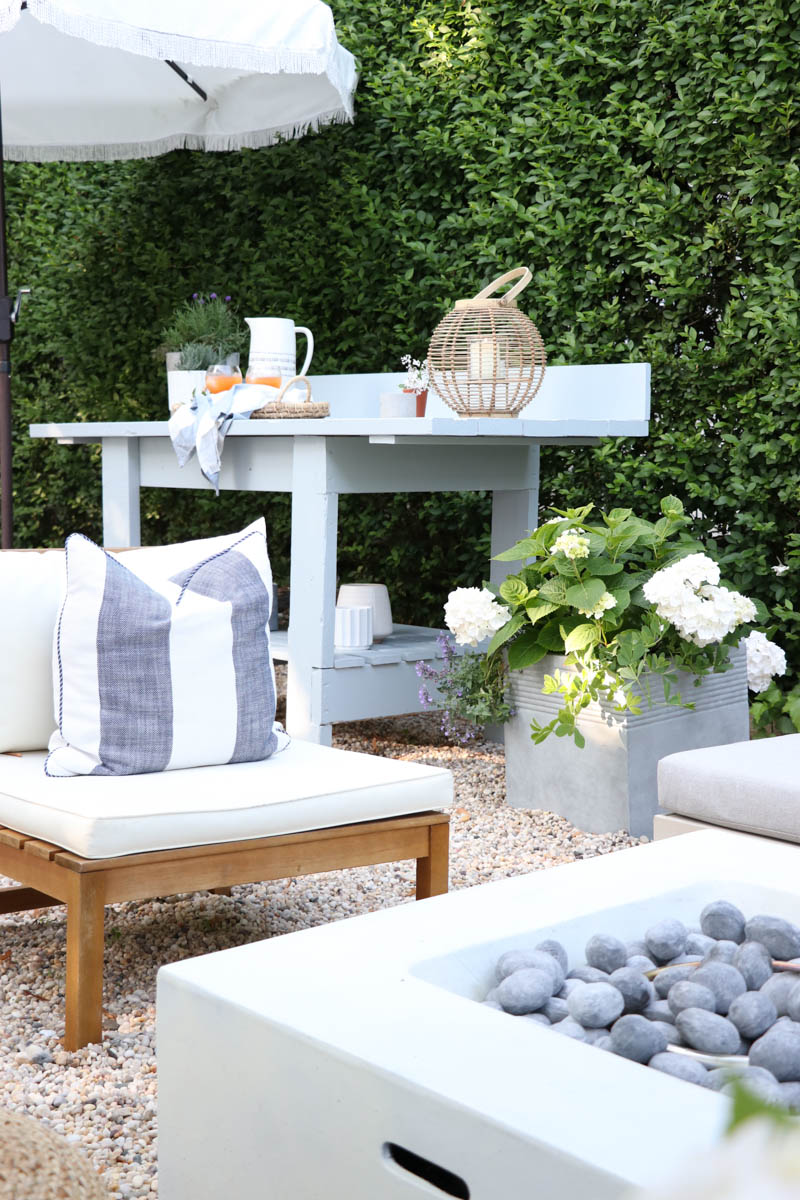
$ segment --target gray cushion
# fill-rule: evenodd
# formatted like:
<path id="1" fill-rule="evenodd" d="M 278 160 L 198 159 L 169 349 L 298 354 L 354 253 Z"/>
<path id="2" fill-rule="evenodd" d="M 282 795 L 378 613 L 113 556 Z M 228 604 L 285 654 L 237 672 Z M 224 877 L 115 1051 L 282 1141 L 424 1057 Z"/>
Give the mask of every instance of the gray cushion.
<path id="1" fill-rule="evenodd" d="M 664 758 L 658 764 L 659 803 L 662 809 L 714 824 L 793 841 L 800 841 L 800 734 L 675 753 Z"/>

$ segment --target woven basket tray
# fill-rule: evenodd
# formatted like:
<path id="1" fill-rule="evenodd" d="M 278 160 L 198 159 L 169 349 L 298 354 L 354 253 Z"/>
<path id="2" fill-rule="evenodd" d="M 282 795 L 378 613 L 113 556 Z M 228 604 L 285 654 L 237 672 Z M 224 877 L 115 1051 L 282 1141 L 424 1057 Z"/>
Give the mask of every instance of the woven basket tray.
<path id="1" fill-rule="evenodd" d="M 307 377 L 299 376 L 291 379 L 284 385 L 275 399 L 269 401 L 259 409 L 252 412 L 251 419 L 321 418 L 329 416 L 329 406 L 327 402 L 315 402 L 311 400 L 311 385 Z M 304 401 L 292 400 L 287 401 L 282 398 L 291 386 L 299 382 L 306 386 L 306 397 Z"/>

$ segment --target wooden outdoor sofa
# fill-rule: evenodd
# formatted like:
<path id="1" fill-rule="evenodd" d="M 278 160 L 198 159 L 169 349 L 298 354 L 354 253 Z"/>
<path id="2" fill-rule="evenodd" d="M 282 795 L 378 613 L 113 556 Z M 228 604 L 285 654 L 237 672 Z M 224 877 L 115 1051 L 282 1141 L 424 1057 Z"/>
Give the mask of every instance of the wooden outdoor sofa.
<path id="1" fill-rule="evenodd" d="M 448 771 L 293 741 L 284 752 L 267 761 L 120 778 L 48 779 L 43 772 L 44 753 L 0 754 L 0 873 L 20 883 L 0 890 L 0 915 L 62 904 L 67 905 L 66 1013 L 64 1045 L 69 1051 L 102 1039 L 102 990 L 104 905 L 200 890 L 228 890 L 232 885 L 416 858 L 416 898 L 420 899 L 448 891 L 448 815 L 435 807 L 449 802 L 453 785 Z M 202 783 L 200 804 L 191 803 Z M 208 802 L 218 789 L 219 804 Z"/>

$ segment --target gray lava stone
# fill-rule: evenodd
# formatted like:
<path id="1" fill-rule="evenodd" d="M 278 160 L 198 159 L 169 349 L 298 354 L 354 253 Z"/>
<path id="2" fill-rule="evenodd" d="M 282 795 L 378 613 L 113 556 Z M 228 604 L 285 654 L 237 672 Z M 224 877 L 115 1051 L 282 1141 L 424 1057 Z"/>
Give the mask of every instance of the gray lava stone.
<path id="1" fill-rule="evenodd" d="M 497 987 L 495 986 L 489 990 L 485 998 L 488 1001 L 497 1001 Z"/>
<path id="2" fill-rule="evenodd" d="M 544 1012 L 533 1012 L 531 1013 L 523 1014 L 522 1019 L 532 1021 L 541 1025 L 547 1026 L 549 1028 L 551 1023 Z"/>
<path id="3" fill-rule="evenodd" d="M 651 959 L 645 955 L 634 955 L 629 957 L 625 965 L 628 968 L 635 969 L 643 974 L 656 968 L 657 964 Z"/>
<path id="4" fill-rule="evenodd" d="M 516 1015 L 520 1015 L 541 1009 L 553 993 L 552 976 L 546 972 L 532 968 L 523 968 L 506 977 L 497 987 L 497 999 L 506 1011 Z"/>
<path id="5" fill-rule="evenodd" d="M 560 963 L 553 955 L 541 950 L 534 950 L 527 955 L 528 961 L 525 965 L 550 974 L 553 980 L 553 994 L 558 993 L 565 980 L 565 975 Z"/>
<path id="6" fill-rule="evenodd" d="M 797 982 L 794 988 L 789 991 L 786 1003 L 786 1014 L 794 1021 L 800 1021 L 800 976 L 796 976 Z"/>
<path id="7" fill-rule="evenodd" d="M 688 979 L 693 978 L 695 973 L 699 968 L 691 964 L 680 964 L 666 968 L 654 977 L 653 983 L 658 998 L 665 999 L 670 989 L 676 983 Z"/>
<path id="8" fill-rule="evenodd" d="M 568 1008 L 571 1016 L 586 1028 L 600 1028 L 609 1025 L 621 1015 L 624 1005 L 622 994 L 611 983 L 587 983 L 585 986 L 572 992 L 567 999 Z"/>
<path id="9" fill-rule="evenodd" d="M 570 992 L 581 985 L 582 981 L 576 978 L 567 978 L 557 994 L 558 998 L 566 999 Z"/>
<path id="10" fill-rule="evenodd" d="M 609 976 L 609 982 L 621 992 L 625 1004 L 624 1013 L 642 1012 L 654 1000 L 655 996 L 653 985 L 644 975 L 634 969 L 626 966 L 615 971 Z"/>
<path id="11" fill-rule="evenodd" d="M 699 954 L 680 954 L 671 959 L 668 965 L 694 964 L 699 966 L 704 957 Z"/>
<path id="12" fill-rule="evenodd" d="M 788 960 L 800 955 L 800 928 L 779 916 L 757 915 L 746 922 L 747 939 L 763 943 L 773 958 L 781 960 Z"/>
<path id="13" fill-rule="evenodd" d="M 568 1016 L 568 1007 L 566 1001 L 562 998 L 558 997 L 554 997 L 546 1002 L 542 1011 L 549 1021 L 554 1024 L 559 1022 Z"/>
<path id="14" fill-rule="evenodd" d="M 727 1013 L 732 1002 L 736 997 L 747 991 L 747 986 L 740 972 L 733 966 L 724 962 L 714 961 L 703 965 L 696 970 L 691 978 L 693 982 L 706 986 L 713 992 L 717 1003 L 717 1013 L 723 1015 Z"/>
<path id="15" fill-rule="evenodd" d="M 568 974 L 567 979 L 572 979 L 587 983 L 607 982 L 609 973 L 598 969 L 587 964 L 584 964 L 572 969 Z"/>
<path id="16" fill-rule="evenodd" d="M 775 1084 L 777 1081 L 772 1073 L 764 1068 L 738 1064 L 715 1069 L 709 1070 L 707 1084 L 712 1090 L 719 1091 L 734 1079 L 751 1080 L 760 1080 L 761 1082 Z"/>
<path id="17" fill-rule="evenodd" d="M 738 948 L 738 944 L 732 941 L 726 940 L 720 940 L 714 944 L 710 950 L 703 957 L 703 962 L 716 961 L 732 964 Z"/>
<path id="18" fill-rule="evenodd" d="M 537 959 L 537 953 L 533 951 L 514 949 L 503 953 L 498 960 L 495 972 L 496 979 L 498 984 L 510 975 L 524 968 L 535 967 L 541 969 Z"/>
<path id="19" fill-rule="evenodd" d="M 667 1052 L 659 1052 L 650 1060 L 648 1065 L 652 1068 L 686 1081 L 705 1086 L 707 1082 L 708 1074 L 706 1067 L 702 1064 L 686 1056 Z"/>
<path id="20" fill-rule="evenodd" d="M 675 1019 L 675 1015 L 672 1011 L 666 998 L 653 1001 L 644 1011 L 643 1014 L 647 1019 L 664 1021 L 674 1025 Z"/>
<path id="21" fill-rule="evenodd" d="M 634 940 L 626 944 L 626 948 L 628 957 L 641 956 L 650 956 L 645 942 L 642 940 Z"/>
<path id="22" fill-rule="evenodd" d="M 792 1081 L 800 1081 L 800 1035 L 788 1029 L 774 1027 L 752 1044 L 749 1056 L 751 1065 L 763 1067 L 771 1072 L 779 1082 Z"/>
<path id="23" fill-rule="evenodd" d="M 612 1051 L 612 1045 L 610 1037 L 607 1035 L 598 1039 L 593 1043 L 596 1048 L 606 1051 Z"/>
<path id="24" fill-rule="evenodd" d="M 559 963 L 565 976 L 568 970 L 568 958 L 566 950 L 560 942 L 552 939 L 548 939 L 538 944 L 535 949 L 552 955 Z"/>
<path id="25" fill-rule="evenodd" d="M 700 1008 L 689 1008 L 676 1015 L 676 1025 L 683 1038 L 694 1048 L 702 1052 L 713 1054 L 733 1054 L 739 1052 L 740 1036 L 738 1030 L 727 1018 Z"/>
<path id="26" fill-rule="evenodd" d="M 698 933 L 690 932 L 687 937 L 685 952 L 688 954 L 698 954 L 702 956 L 706 954 L 714 945 L 714 939 L 702 933 Z"/>
<path id="27" fill-rule="evenodd" d="M 700 1008 L 716 1013 L 716 999 L 714 993 L 708 988 L 701 984 L 695 983 L 690 980 L 686 980 L 674 984 L 669 993 L 667 1002 L 671 1011 L 676 1014 L 688 1008 Z"/>
<path id="28" fill-rule="evenodd" d="M 605 1027 L 601 1028 L 590 1028 L 585 1030 L 586 1040 L 588 1044 L 596 1045 L 600 1044 L 609 1038 L 609 1029 Z"/>
<path id="29" fill-rule="evenodd" d="M 798 981 L 797 976 L 787 972 L 775 972 L 758 990 L 769 997 L 774 1003 L 779 1016 L 786 1016 L 789 998 Z"/>
<path id="30" fill-rule="evenodd" d="M 492 1008 L 500 1011 L 504 1011 L 501 1004 L 494 1000 L 487 999 L 482 1002 L 484 1006 Z"/>
<path id="31" fill-rule="evenodd" d="M 772 960 L 768 950 L 762 943 L 753 941 L 746 941 L 737 948 L 732 963 L 741 973 L 749 990 L 758 990 L 773 973 Z"/>
<path id="32" fill-rule="evenodd" d="M 800 1112 L 800 1082 L 787 1082 L 779 1084 L 781 1097 L 780 1102 L 783 1106 L 788 1108 L 794 1113 Z"/>
<path id="33" fill-rule="evenodd" d="M 744 941 L 745 933 L 745 916 L 734 904 L 724 900 L 716 900 L 705 906 L 700 915 L 700 923 L 703 934 L 716 940 L 728 940 L 737 943 Z"/>
<path id="34" fill-rule="evenodd" d="M 787 1015 L 785 1015 L 778 1018 L 773 1027 L 776 1028 L 783 1028 L 800 1036 L 800 1023 L 793 1020 Z"/>
<path id="35" fill-rule="evenodd" d="M 587 963 L 594 968 L 610 973 L 619 968 L 625 966 L 628 956 L 625 944 L 619 939 L 610 935 L 598 934 L 590 938 L 586 945 L 585 954 Z"/>
<path id="36" fill-rule="evenodd" d="M 734 999 L 728 1013 L 729 1020 L 736 1026 L 743 1037 L 755 1039 L 761 1036 L 774 1025 L 778 1018 L 774 1003 L 765 995 L 759 991 L 748 991 Z"/>
<path id="37" fill-rule="evenodd" d="M 610 1035 L 612 1051 L 618 1055 L 643 1064 L 648 1062 L 656 1055 L 666 1050 L 668 1039 L 666 1028 L 661 1022 L 651 1022 L 639 1014 L 629 1014 L 616 1021 L 612 1027 Z"/>
<path id="38" fill-rule="evenodd" d="M 551 1027 L 555 1032 L 573 1039 L 586 1042 L 586 1032 L 580 1023 L 568 1018 Z"/>
<path id="39" fill-rule="evenodd" d="M 686 943 L 687 931 L 682 922 L 673 918 L 667 918 L 650 927 L 645 934 L 645 941 L 650 956 L 663 963 L 683 953 Z"/>

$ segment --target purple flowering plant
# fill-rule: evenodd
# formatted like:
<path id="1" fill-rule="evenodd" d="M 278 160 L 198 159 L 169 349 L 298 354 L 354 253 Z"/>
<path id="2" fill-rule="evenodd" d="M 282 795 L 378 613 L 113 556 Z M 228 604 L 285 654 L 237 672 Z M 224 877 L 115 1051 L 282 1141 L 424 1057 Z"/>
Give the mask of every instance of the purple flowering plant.
<path id="1" fill-rule="evenodd" d="M 513 713 L 506 700 L 507 669 L 502 656 L 488 657 L 468 649 L 459 653 L 453 639 L 446 633 L 440 631 L 437 641 L 441 656 L 436 665 L 429 661 L 419 661 L 416 665 L 416 673 L 422 682 L 419 690 L 419 699 L 424 708 L 439 710 L 441 716 L 440 729 L 449 740 L 467 745 L 477 738 L 482 727 L 488 724 L 504 724 Z"/>

